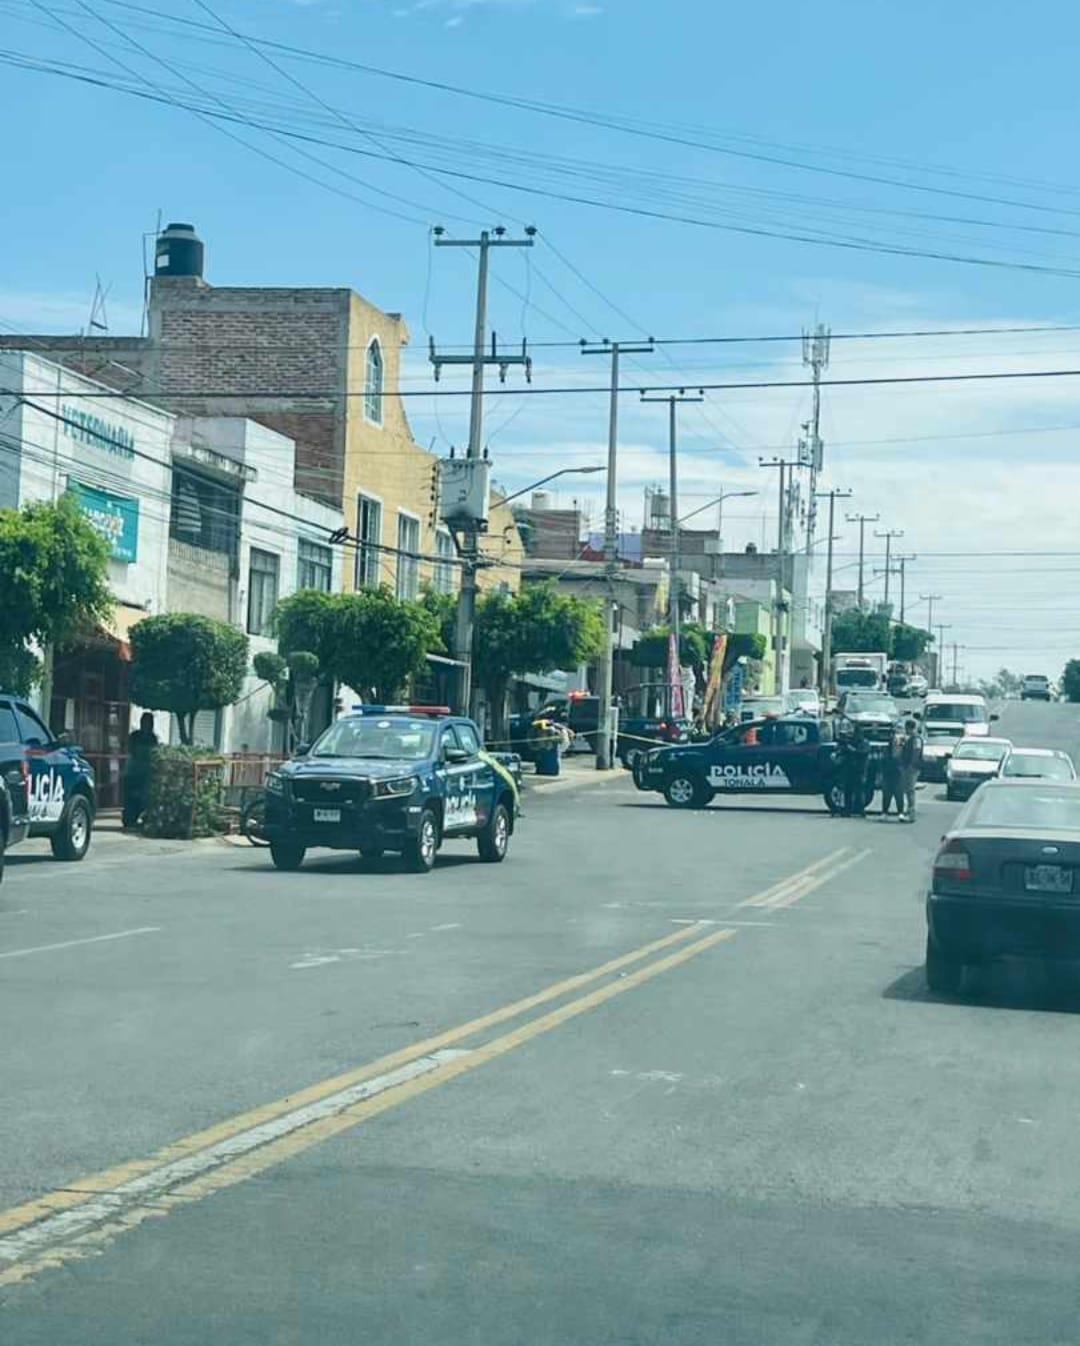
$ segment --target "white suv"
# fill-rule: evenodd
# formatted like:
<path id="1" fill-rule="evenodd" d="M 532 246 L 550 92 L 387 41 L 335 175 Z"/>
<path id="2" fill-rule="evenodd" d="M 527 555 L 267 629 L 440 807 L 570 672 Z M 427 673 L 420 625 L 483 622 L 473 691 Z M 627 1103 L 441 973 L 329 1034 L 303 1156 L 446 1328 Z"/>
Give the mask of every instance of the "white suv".
<path id="1" fill-rule="evenodd" d="M 1021 695 L 1021 700 L 1034 699 L 1041 699 L 1049 702 L 1053 699 L 1048 678 L 1043 675 L 1025 675 L 1022 680 Z"/>

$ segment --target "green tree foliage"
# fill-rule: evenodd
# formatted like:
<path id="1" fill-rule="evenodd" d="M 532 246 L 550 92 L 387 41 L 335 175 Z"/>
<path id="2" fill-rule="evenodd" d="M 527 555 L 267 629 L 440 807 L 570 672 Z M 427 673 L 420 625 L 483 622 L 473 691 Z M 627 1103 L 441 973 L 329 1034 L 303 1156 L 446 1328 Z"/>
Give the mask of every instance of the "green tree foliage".
<path id="1" fill-rule="evenodd" d="M 763 633 L 733 633 L 729 635 L 724 659 L 723 674 L 727 675 L 739 659 L 760 660 L 764 658 L 767 648 L 767 638 Z"/>
<path id="2" fill-rule="evenodd" d="M 248 665 L 248 636 L 227 623 L 192 613 L 171 613 L 144 619 L 132 627 L 130 635 L 133 657 L 131 690 L 134 701 L 149 708 L 170 711 L 176 715 L 182 744 L 191 745 L 195 714 L 201 710 L 216 710 L 238 700 Z"/>
<path id="3" fill-rule="evenodd" d="M 455 594 L 441 592 L 429 586 L 425 586 L 420 602 L 431 614 L 437 623 L 444 649 L 452 654 L 454 648 L 454 636 L 457 607 L 457 599 Z"/>
<path id="4" fill-rule="evenodd" d="M 314 693 L 319 681 L 319 657 L 310 651 L 295 650 L 286 657 L 274 651 L 257 652 L 253 660 L 254 673 L 270 685 L 274 693 L 274 704 L 268 712 L 268 718 L 285 726 L 285 750 L 291 752 L 297 744 L 307 739 L 307 718 Z"/>
<path id="5" fill-rule="evenodd" d="M 0 510 L 0 686 L 25 695 L 41 676 L 41 663 L 28 646 L 32 642 L 40 646 L 63 645 L 107 618 L 113 606 L 107 583 L 108 545 L 86 519 L 74 501 L 67 496 L 56 503 L 31 503 L 20 510 Z"/>
<path id="6" fill-rule="evenodd" d="M 444 649 L 437 617 L 425 603 L 398 600 L 386 587 L 347 594 L 328 594 L 312 590 L 302 591 L 279 602 L 275 615 L 275 626 L 282 655 L 287 659 L 299 650 L 316 656 L 320 673 L 378 701 L 392 700 L 403 690 L 409 678 L 422 669 L 426 654 Z"/>
<path id="7" fill-rule="evenodd" d="M 477 606 L 474 658 L 474 678 L 484 689 L 493 712 L 494 737 L 503 738 L 506 695 L 511 676 L 573 668 L 598 656 L 604 645 L 603 615 L 599 603 L 560 593 L 553 584 L 528 585 L 517 594 L 490 593 L 482 596 Z"/>
<path id="8" fill-rule="evenodd" d="M 1080 659 L 1072 659 L 1066 663 L 1062 677 L 1062 689 L 1067 700 L 1071 702 L 1080 702 Z"/>
<path id="9" fill-rule="evenodd" d="M 923 629 L 903 624 L 898 624 L 892 628 L 890 651 L 891 658 L 898 661 L 913 662 L 919 659 L 925 652 L 932 639 L 931 633 Z"/>
<path id="10" fill-rule="evenodd" d="M 832 638 L 832 648 L 834 652 L 891 652 L 890 622 L 887 612 L 880 609 L 869 611 L 853 608 L 837 614 L 833 617 Z"/>

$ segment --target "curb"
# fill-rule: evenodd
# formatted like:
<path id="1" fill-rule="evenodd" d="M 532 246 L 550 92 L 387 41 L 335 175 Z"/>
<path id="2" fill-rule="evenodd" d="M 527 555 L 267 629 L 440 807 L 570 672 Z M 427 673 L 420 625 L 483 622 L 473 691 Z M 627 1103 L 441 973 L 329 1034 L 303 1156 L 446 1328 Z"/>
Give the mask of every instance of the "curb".
<path id="1" fill-rule="evenodd" d="M 605 772 L 599 770 L 579 775 L 541 778 L 543 785 L 534 777 L 528 776 L 523 779 L 528 793 L 537 792 L 541 794 L 576 788 L 584 788 L 601 784 L 609 784 L 615 781 L 632 781 L 632 774 L 618 767 Z"/>

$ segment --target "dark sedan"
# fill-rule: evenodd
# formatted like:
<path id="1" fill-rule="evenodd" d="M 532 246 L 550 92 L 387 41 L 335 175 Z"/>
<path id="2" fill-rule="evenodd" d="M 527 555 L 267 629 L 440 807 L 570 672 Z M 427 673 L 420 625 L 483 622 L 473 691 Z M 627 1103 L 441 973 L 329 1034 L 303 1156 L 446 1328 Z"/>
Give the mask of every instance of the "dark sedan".
<path id="1" fill-rule="evenodd" d="M 959 814 L 952 828 L 945 834 L 934 861 L 927 904 L 926 978 L 931 991 L 954 993 L 961 991 L 966 967 L 978 967 L 1000 956 L 1013 955 L 1053 960 L 1080 959 L 1080 783 L 996 779 L 983 785 Z"/>

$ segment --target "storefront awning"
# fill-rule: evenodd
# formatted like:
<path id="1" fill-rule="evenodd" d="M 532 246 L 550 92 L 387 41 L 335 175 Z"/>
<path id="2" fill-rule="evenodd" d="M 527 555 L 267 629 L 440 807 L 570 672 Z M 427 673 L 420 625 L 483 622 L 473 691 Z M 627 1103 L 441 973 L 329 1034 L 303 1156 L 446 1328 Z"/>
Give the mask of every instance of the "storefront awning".
<path id="1" fill-rule="evenodd" d="M 100 625 L 98 629 L 99 635 L 115 646 L 119 657 L 125 662 L 131 662 L 132 656 L 129 637 L 131 628 L 150 614 L 144 609 L 121 603 L 116 603 L 108 620 Z"/>

